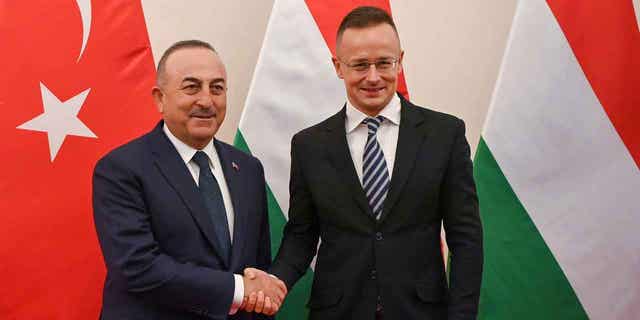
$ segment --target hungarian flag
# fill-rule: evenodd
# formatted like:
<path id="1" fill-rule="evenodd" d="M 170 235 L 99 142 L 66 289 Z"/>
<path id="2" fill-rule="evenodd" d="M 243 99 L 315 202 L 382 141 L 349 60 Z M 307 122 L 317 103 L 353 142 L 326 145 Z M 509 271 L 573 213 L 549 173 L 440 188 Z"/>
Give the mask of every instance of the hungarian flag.
<path id="1" fill-rule="evenodd" d="M 236 146 L 258 157 L 264 166 L 268 189 L 268 200 L 271 231 L 272 253 L 276 254 L 282 238 L 283 227 L 286 222 L 289 200 L 288 186 L 290 170 L 290 142 L 293 135 L 300 130 L 322 121 L 340 110 L 346 101 L 344 85 L 336 75 L 331 59 L 335 51 L 335 38 L 338 27 L 343 17 L 356 6 L 373 5 L 390 11 L 389 0 L 368 1 L 322 0 L 275 0 L 260 53 L 235 140 Z M 313 274 L 311 269 L 294 287 L 277 315 L 277 319 L 305 319 L 307 314 L 306 304 L 308 300 Z M 400 77 L 399 90 L 406 95 L 405 79 Z"/>
<path id="2" fill-rule="evenodd" d="M 150 96 L 155 74 L 153 61 L 140 1 L 78 1 L 1 1 L 0 6 L 0 34 L 2 53 L 0 61 L 0 106 L 4 112 L 0 120 L 0 135 L 3 139 L 0 172 L 0 319 L 98 319 L 105 270 L 93 223 L 91 203 L 91 177 L 95 162 L 109 150 L 151 129 L 159 117 Z"/>
<path id="3" fill-rule="evenodd" d="M 640 308 L 640 128 L 640 34 L 633 1 L 590 0 L 519 1 L 510 37 L 475 160 L 475 172 L 485 236 L 485 265 L 479 319 L 638 319 Z"/>

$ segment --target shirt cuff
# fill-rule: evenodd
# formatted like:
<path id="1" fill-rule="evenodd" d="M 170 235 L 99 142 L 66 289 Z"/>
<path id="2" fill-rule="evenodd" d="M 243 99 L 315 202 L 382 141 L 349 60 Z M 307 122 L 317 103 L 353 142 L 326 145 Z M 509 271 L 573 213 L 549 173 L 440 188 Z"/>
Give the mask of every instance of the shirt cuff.
<path id="1" fill-rule="evenodd" d="M 242 304 L 244 299 L 244 286 L 243 279 L 242 275 L 234 274 L 234 283 L 235 281 L 234 294 L 232 304 L 228 315 L 232 315 L 236 313 Z"/>

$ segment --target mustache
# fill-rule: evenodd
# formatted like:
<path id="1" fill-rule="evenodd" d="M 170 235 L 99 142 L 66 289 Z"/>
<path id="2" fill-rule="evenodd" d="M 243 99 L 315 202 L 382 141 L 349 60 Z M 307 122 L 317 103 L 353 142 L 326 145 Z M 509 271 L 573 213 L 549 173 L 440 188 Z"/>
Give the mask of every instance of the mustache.
<path id="1" fill-rule="evenodd" d="M 193 110 L 189 113 L 189 116 L 194 117 L 215 117 L 217 113 L 215 109 L 216 108 L 212 108 L 202 109 L 198 108 Z"/>

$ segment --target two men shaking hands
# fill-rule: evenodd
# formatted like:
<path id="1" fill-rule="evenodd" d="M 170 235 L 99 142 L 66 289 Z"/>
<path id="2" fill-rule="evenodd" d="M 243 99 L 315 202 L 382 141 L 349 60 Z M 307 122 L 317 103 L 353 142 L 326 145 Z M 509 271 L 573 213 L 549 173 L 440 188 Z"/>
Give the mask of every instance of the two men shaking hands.
<path id="1" fill-rule="evenodd" d="M 476 319 L 482 269 L 482 230 L 464 122 L 458 118 L 414 105 L 396 92 L 404 54 L 393 19 L 383 9 L 359 6 L 344 17 L 336 34 L 336 55 L 332 59 L 337 76 L 344 81 L 347 101 L 334 116 L 295 135 L 292 139 L 289 218 L 277 256 L 272 262 L 264 170 L 258 159 L 214 138 L 226 114 L 227 73 L 214 47 L 199 40 L 180 41 L 166 50 L 158 63 L 156 84 L 151 92 L 162 118 L 152 131 L 110 152 L 96 164 L 93 180 L 93 201 L 95 225 L 107 268 L 101 319 L 228 319 L 235 320 L 268 319 L 281 308 L 289 289 L 303 276 L 317 252 L 317 262 L 309 305 L 309 319 Z M 450 280 L 448 286 L 440 246 L 440 227 L 444 224 L 451 255 Z"/>

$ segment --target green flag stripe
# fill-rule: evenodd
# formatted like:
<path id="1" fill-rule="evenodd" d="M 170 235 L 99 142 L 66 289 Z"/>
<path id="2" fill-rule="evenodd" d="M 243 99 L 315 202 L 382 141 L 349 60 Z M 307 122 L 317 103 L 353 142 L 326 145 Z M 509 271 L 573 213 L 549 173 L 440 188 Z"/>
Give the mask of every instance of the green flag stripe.
<path id="1" fill-rule="evenodd" d="M 308 301 L 313 277 L 313 273 L 310 268 L 307 273 L 300 279 L 288 294 L 283 306 L 277 314 L 276 319 L 281 320 L 306 319 L 309 311 L 306 307 L 306 302 Z M 283 231 L 286 219 L 269 186 L 267 184 L 267 196 L 269 220 L 271 237 L 271 247 L 272 257 L 275 257 L 282 239 Z M 251 154 L 247 144 L 240 130 L 238 130 L 234 140 L 234 146 L 247 153 Z"/>
<path id="2" fill-rule="evenodd" d="M 570 284 L 535 225 L 509 184 L 485 142 L 482 138 L 476 152 L 474 171 L 480 202 L 480 208 L 484 231 L 484 268 L 480 302 L 479 319 L 501 320 L 506 319 L 532 320 L 547 319 L 589 319 Z"/>
<path id="3" fill-rule="evenodd" d="M 269 186 L 267 184 L 267 201 L 269 216 L 269 220 L 271 236 L 271 247 L 272 257 L 275 257 L 276 254 L 282 239 L 282 233 L 286 220 L 281 209 L 276 200 Z M 251 155 L 251 153 L 240 131 L 238 129 L 234 141 L 234 146 L 239 149 Z"/>

